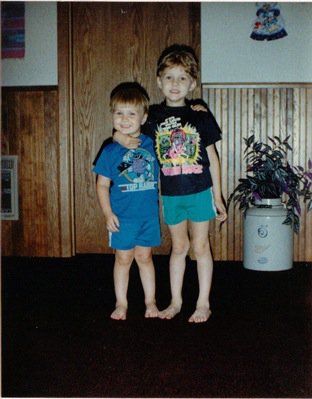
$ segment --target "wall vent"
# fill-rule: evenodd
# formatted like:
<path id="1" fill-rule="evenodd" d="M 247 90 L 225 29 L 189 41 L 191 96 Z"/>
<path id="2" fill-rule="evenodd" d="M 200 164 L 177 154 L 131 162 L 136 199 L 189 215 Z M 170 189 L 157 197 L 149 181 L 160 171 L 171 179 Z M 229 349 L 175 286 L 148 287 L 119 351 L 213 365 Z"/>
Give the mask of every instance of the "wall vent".
<path id="1" fill-rule="evenodd" d="M 19 220 L 18 197 L 18 156 L 8 155 L 2 155 L 1 158 L 1 220 Z"/>

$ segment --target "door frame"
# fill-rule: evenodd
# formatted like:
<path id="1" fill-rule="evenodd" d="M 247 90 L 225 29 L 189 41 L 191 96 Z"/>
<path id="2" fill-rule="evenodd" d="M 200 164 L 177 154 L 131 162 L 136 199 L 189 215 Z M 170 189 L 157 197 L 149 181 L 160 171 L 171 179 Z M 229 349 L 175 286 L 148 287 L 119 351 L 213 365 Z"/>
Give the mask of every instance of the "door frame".
<path id="1" fill-rule="evenodd" d="M 73 171 L 73 132 L 72 109 L 72 41 L 71 34 L 72 30 L 71 17 L 71 4 L 67 2 L 61 3 L 57 2 L 57 27 L 58 33 L 57 37 L 58 45 L 58 84 L 59 106 L 59 156 L 60 190 L 59 207 L 61 226 L 60 239 L 61 257 L 69 257 L 75 255 L 74 208 Z"/>

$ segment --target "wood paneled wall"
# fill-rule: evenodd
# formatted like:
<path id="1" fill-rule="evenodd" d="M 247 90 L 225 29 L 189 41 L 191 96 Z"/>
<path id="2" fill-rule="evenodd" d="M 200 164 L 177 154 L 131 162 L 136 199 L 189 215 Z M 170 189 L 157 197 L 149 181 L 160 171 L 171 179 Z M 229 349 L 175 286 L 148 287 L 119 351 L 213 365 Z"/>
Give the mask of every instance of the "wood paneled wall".
<path id="1" fill-rule="evenodd" d="M 61 237 L 59 205 L 60 192 L 59 175 L 60 171 L 59 154 L 58 115 L 58 93 L 56 88 L 36 89 L 2 88 L 2 154 L 18 155 L 19 221 L 2 221 L 2 255 L 35 256 L 61 256 Z"/>
<path id="2" fill-rule="evenodd" d="M 290 164 L 307 166 L 308 159 L 312 157 L 312 85 L 281 84 L 277 85 L 203 85 L 203 97 L 223 130 L 223 139 L 218 146 L 222 171 L 222 185 L 224 197 L 227 198 L 238 182 L 238 178 L 245 176 L 246 163 L 243 157 L 244 145 L 243 139 L 254 133 L 258 139 L 266 141 L 267 136 L 275 135 L 284 138 L 290 134 L 292 139 L 293 152 L 289 152 Z M 242 260 L 243 242 L 243 218 L 238 209 L 231 206 L 229 214 L 229 219 L 222 227 L 220 236 L 217 225 L 213 225 L 211 231 L 211 239 L 215 260 Z M 294 261 L 312 261 L 312 212 L 307 214 L 305 206 L 303 209 L 300 232 L 294 238 Z"/>

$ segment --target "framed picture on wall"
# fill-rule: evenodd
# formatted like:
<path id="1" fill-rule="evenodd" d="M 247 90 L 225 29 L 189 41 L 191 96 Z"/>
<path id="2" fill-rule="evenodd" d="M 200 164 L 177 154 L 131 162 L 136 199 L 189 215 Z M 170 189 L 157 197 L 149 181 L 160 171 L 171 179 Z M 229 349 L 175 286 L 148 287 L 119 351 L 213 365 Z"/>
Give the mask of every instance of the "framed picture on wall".
<path id="1" fill-rule="evenodd" d="M 17 174 L 18 157 L 9 155 L 5 156 L 1 156 L 1 220 L 19 220 L 18 194 L 18 172 Z"/>
<path id="2" fill-rule="evenodd" d="M 25 54 L 25 3 L 16 1 L 17 2 L 1 2 L 1 23 L 2 45 L 1 53 L 2 59 L 9 58 L 24 58 Z"/>

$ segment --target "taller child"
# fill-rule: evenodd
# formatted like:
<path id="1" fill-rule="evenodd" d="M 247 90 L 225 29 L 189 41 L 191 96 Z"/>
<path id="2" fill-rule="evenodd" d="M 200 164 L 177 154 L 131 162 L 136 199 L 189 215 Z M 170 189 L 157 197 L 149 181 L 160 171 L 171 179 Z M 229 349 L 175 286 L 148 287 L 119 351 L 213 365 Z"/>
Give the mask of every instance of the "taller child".
<path id="1" fill-rule="evenodd" d="M 150 136 L 155 140 L 156 152 L 161 169 L 160 176 L 164 221 L 168 225 L 172 241 L 172 250 L 170 258 L 170 268 L 171 302 L 169 306 L 159 314 L 160 318 L 171 319 L 180 312 L 182 304 L 182 288 L 187 256 L 190 246 L 197 261 L 197 269 L 199 285 L 199 294 L 194 313 L 189 317 L 189 322 L 199 323 L 207 321 L 211 314 L 209 297 L 211 288 L 213 269 L 213 262 L 208 235 L 210 220 L 216 218 L 220 221 L 225 221 L 227 217 L 226 209 L 222 200 L 220 163 L 214 144 L 221 139 L 221 131 L 211 112 L 196 111 L 192 109 L 186 97 L 196 88 L 198 73 L 198 61 L 192 48 L 185 45 L 173 45 L 163 51 L 157 63 L 157 84 L 166 99 L 160 104 L 151 106 L 147 121 L 143 128 L 144 133 Z"/>

